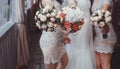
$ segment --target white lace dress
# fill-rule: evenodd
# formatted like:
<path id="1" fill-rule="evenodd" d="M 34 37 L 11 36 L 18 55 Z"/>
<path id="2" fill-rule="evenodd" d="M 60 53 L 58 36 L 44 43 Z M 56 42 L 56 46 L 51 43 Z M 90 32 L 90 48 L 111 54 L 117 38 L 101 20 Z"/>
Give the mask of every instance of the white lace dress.
<path id="1" fill-rule="evenodd" d="M 53 63 L 53 64 L 57 62 L 59 62 L 60 59 L 66 51 L 64 45 L 64 35 L 61 31 L 57 30 L 56 32 L 49 32 L 43 31 L 42 34 L 40 41 L 40 45 L 44 56 L 44 62 L 47 64 Z"/>
<path id="2" fill-rule="evenodd" d="M 66 51 L 66 50 L 64 46 L 64 33 L 59 30 L 55 29 L 57 30 L 54 32 L 49 32 L 43 31 L 40 39 L 40 46 L 42 50 L 44 57 L 44 63 L 46 64 L 50 64 L 50 63 L 54 64 L 60 61 L 61 58 Z M 55 8 L 56 6 L 56 4 L 58 8 L 56 9 L 60 8 L 58 6 L 60 5 L 57 5 L 59 3 L 54 2 L 55 4 Z"/>
<path id="3" fill-rule="evenodd" d="M 113 51 L 113 49 L 117 39 L 116 36 L 115 32 L 114 31 L 113 27 L 111 23 L 108 23 L 109 29 L 110 27 L 110 31 L 107 35 L 109 36 L 105 39 L 104 40 L 101 32 L 101 29 L 97 27 L 95 27 L 95 31 L 96 35 L 94 41 L 94 42 L 95 51 L 102 53 L 112 53 Z M 93 12 L 99 9 L 103 9 L 102 8 L 104 4 L 109 4 L 110 6 L 110 0 L 94 0 L 93 6 L 92 9 Z"/>

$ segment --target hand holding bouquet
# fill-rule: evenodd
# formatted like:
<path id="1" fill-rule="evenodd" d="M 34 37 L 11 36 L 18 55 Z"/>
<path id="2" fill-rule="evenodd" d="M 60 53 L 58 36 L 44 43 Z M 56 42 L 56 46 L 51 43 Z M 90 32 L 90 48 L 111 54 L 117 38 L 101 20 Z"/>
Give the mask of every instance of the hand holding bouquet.
<path id="1" fill-rule="evenodd" d="M 92 22 L 91 23 L 95 26 L 100 28 L 102 33 L 103 33 L 103 38 L 106 39 L 107 38 L 107 34 L 109 31 L 109 25 L 108 27 L 107 23 L 110 23 L 112 19 L 111 13 L 109 11 L 101 10 L 97 10 L 96 12 L 92 14 L 91 19 Z"/>

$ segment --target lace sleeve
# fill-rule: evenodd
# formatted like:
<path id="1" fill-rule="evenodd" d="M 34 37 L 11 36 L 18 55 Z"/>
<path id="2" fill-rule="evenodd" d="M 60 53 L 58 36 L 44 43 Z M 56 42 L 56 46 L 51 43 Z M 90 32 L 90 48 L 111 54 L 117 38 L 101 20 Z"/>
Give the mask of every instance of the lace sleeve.
<path id="1" fill-rule="evenodd" d="M 108 34 L 108 37 L 109 41 L 112 45 L 113 47 L 117 41 L 117 38 L 113 27 L 111 23 L 107 24 L 109 25 L 110 31 Z"/>

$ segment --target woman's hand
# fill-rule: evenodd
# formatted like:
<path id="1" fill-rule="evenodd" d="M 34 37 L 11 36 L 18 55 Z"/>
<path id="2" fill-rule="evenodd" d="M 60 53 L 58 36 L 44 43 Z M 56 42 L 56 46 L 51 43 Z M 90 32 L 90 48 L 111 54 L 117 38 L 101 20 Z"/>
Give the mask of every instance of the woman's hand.
<path id="1" fill-rule="evenodd" d="M 61 31 L 65 34 L 66 34 L 66 35 L 70 33 L 71 29 L 69 28 L 65 30 L 64 28 L 59 25 L 55 28 Z"/>
<path id="2" fill-rule="evenodd" d="M 108 25 L 106 25 L 100 29 L 103 29 L 100 31 L 104 34 L 107 34 L 110 30 L 110 29 Z"/>
<path id="3" fill-rule="evenodd" d="M 71 42 L 70 38 L 66 35 L 64 39 L 65 43 L 65 44 L 69 44 Z"/>

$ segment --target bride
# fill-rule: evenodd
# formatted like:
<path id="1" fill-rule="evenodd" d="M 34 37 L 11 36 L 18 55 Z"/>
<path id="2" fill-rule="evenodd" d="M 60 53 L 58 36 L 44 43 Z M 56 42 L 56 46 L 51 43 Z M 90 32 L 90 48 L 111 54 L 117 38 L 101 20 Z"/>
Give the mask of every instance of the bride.
<path id="1" fill-rule="evenodd" d="M 76 3 L 79 8 L 85 13 L 84 16 L 85 23 L 84 24 L 81 29 L 82 30 L 77 31 L 76 35 L 72 34 L 69 34 L 69 36 L 71 40 L 70 44 L 67 44 L 66 47 L 69 59 L 69 61 L 66 69 L 95 69 L 96 65 L 95 67 L 95 57 L 93 43 L 93 39 L 92 35 L 93 37 L 92 30 L 92 25 L 90 23 L 90 18 L 89 20 L 90 16 L 90 5 L 91 7 L 90 2 L 89 0 L 73 0 L 71 1 L 75 3 L 72 4 Z M 62 3 L 65 5 L 65 2 Z M 68 2 L 70 1 L 72 0 L 68 0 Z M 67 0 L 63 0 L 65 1 Z"/>

